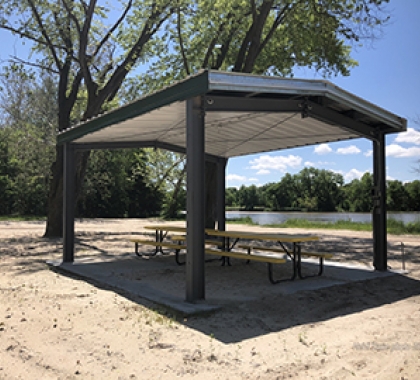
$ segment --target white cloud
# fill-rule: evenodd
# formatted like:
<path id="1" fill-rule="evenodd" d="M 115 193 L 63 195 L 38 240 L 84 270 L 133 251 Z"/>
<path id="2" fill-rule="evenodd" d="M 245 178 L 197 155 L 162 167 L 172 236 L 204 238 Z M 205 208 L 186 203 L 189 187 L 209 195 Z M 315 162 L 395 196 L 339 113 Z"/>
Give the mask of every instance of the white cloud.
<path id="1" fill-rule="evenodd" d="M 326 166 L 330 166 L 335 165 L 335 162 L 321 161 L 314 162 L 308 161 L 307 160 L 304 164 L 304 166 L 319 167 Z"/>
<path id="2" fill-rule="evenodd" d="M 332 152 L 332 148 L 327 144 L 324 143 L 319 145 L 314 148 L 314 153 L 321 155 L 327 154 L 331 152 Z"/>
<path id="3" fill-rule="evenodd" d="M 265 175 L 270 174 L 270 170 L 264 169 L 259 170 L 256 174 L 257 175 Z"/>
<path id="4" fill-rule="evenodd" d="M 414 128 L 408 128 L 406 132 L 399 133 L 393 142 L 398 143 L 409 143 L 417 145 L 420 145 L 420 132 L 415 130 Z"/>
<path id="5" fill-rule="evenodd" d="M 230 174 L 226 176 L 226 181 L 231 181 L 235 182 L 235 181 L 239 182 L 243 182 L 247 181 L 247 177 L 235 174 Z"/>
<path id="6" fill-rule="evenodd" d="M 277 156 L 263 155 L 250 161 L 251 167 L 249 168 L 256 170 L 260 172 L 266 170 L 277 170 L 281 172 L 286 172 L 289 167 L 295 168 L 300 166 L 302 162 L 302 158 L 299 156 L 290 155 L 288 156 Z"/>
<path id="7" fill-rule="evenodd" d="M 249 178 L 245 176 L 234 174 L 230 174 L 225 177 L 227 184 L 228 188 L 233 186 L 238 188 L 242 185 L 247 185 L 251 183 L 255 183 L 258 186 L 260 186 L 259 181 L 259 179 L 255 178 Z"/>
<path id="8" fill-rule="evenodd" d="M 373 150 L 369 150 L 367 151 L 363 154 L 367 157 L 372 157 L 373 155 Z"/>
<path id="9" fill-rule="evenodd" d="M 361 150 L 357 147 L 355 145 L 351 145 L 345 148 L 338 148 L 336 152 L 338 154 L 346 155 L 351 154 L 357 154 L 361 152 Z"/>
<path id="10" fill-rule="evenodd" d="M 343 175 L 346 182 L 350 182 L 355 179 L 360 179 L 364 174 L 368 172 L 368 170 L 363 171 L 363 172 L 356 169 L 351 169 L 351 170 Z"/>
<path id="11" fill-rule="evenodd" d="M 386 156 L 391 157 L 401 158 L 402 157 L 411 157 L 420 156 L 420 147 L 416 147 L 404 148 L 397 144 L 391 144 L 386 147 Z"/>

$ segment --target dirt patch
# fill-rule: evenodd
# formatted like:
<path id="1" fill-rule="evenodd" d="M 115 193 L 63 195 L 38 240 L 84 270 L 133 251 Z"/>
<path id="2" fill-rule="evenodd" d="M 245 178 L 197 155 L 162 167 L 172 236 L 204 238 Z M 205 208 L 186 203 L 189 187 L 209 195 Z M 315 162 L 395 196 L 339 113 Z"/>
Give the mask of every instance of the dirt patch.
<path id="1" fill-rule="evenodd" d="M 411 236 L 388 236 L 389 264 L 394 269 L 401 269 L 401 241 L 404 247 L 407 275 L 375 279 L 294 294 L 274 293 L 261 266 L 260 282 L 244 274 L 242 281 L 252 284 L 261 294 L 258 300 L 246 298 L 239 284 L 230 290 L 242 299 L 212 314 L 184 319 L 171 314 L 144 299 L 132 297 L 85 281 L 48 270 L 45 260 L 61 258 L 62 243 L 60 239 L 50 240 L 42 238 L 45 226 L 38 222 L 0 222 L 0 379 L 172 379 L 176 378 L 217 379 L 416 379 L 420 368 L 420 238 Z M 142 226 L 155 222 L 151 220 L 103 220 L 96 219 L 76 222 L 76 258 L 99 257 L 105 261 L 121 256 L 128 257 L 135 254 L 128 237 L 145 233 Z M 333 260 L 372 265 L 372 234 L 344 231 L 310 231 L 322 236 L 312 248 L 336 253 Z M 160 274 L 169 290 L 180 270 L 169 271 Z M 258 227 L 229 225 L 233 229 L 266 230 Z M 141 270 L 133 268 L 131 276 L 142 278 Z M 294 229 L 282 232 L 300 233 L 304 231 Z M 220 285 L 226 286 L 228 280 L 221 278 Z"/>

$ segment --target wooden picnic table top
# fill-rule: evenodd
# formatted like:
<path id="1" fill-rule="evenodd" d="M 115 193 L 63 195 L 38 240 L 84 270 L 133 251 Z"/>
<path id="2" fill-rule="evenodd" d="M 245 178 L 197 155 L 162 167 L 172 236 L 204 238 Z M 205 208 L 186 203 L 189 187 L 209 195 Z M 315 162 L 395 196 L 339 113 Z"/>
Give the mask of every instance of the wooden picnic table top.
<path id="1" fill-rule="evenodd" d="M 205 229 L 205 233 L 210 236 L 230 238 L 233 239 L 264 240 L 269 241 L 279 241 L 289 243 L 297 243 L 309 241 L 315 241 L 319 240 L 319 237 L 315 235 L 299 234 L 292 235 L 288 234 L 269 233 L 265 233 L 242 231 L 220 231 L 212 229 Z M 158 231 L 162 231 L 175 232 L 185 233 L 187 229 L 185 227 L 169 225 L 150 225 L 143 228 L 150 229 Z"/>
<path id="2" fill-rule="evenodd" d="M 147 225 L 143 228 L 150 230 L 164 231 L 173 232 L 186 232 L 186 227 L 177 226 L 169 225 Z"/>
<path id="3" fill-rule="evenodd" d="M 308 241 L 315 241 L 319 240 L 319 237 L 315 235 L 298 234 L 292 235 L 288 234 L 268 233 L 251 232 L 239 231 L 228 231 L 206 230 L 206 233 L 211 236 L 216 236 L 229 238 L 236 239 L 261 240 L 274 241 L 278 241 L 292 243 L 296 243 Z"/>

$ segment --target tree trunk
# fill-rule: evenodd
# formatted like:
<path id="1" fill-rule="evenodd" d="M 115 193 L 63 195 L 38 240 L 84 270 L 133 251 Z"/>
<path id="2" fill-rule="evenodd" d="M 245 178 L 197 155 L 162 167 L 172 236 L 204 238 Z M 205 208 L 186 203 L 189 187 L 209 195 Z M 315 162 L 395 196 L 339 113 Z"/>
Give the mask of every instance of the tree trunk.
<path id="1" fill-rule="evenodd" d="M 56 146 L 56 159 L 52 166 L 52 175 L 50 181 L 46 230 L 44 236 L 48 238 L 61 237 L 63 236 L 63 164 L 64 157 L 63 152 L 64 151 L 63 146 Z M 90 152 L 86 151 L 84 152 L 76 152 L 75 158 L 76 162 L 75 179 L 75 207 L 82 190 L 82 186 Z"/>

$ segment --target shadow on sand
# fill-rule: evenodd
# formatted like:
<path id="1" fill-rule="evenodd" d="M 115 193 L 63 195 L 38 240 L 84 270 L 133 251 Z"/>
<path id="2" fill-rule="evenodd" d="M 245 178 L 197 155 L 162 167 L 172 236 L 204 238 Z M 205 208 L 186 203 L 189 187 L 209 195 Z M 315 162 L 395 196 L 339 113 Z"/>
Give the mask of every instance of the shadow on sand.
<path id="1" fill-rule="evenodd" d="M 226 343 L 234 343 L 258 336 L 280 331 L 294 326 L 319 323 L 334 318 L 360 312 L 420 295 L 420 282 L 401 274 L 393 272 L 381 273 L 370 270 L 337 264 L 327 265 L 323 276 L 303 280 L 289 281 L 276 285 L 271 285 L 268 280 L 265 265 L 258 263 L 247 265 L 242 262 L 236 262 L 230 267 L 221 267 L 219 263 L 209 263 L 206 267 L 206 301 L 192 304 L 185 302 L 185 268 L 176 265 L 172 256 L 155 257 L 147 260 L 126 255 L 115 260 L 96 262 L 83 261 L 73 264 L 64 264 L 56 268 L 59 272 L 82 278 L 98 287 L 114 290 L 121 295 L 137 303 L 156 310 L 163 314 L 175 316 L 179 322 Z M 318 266 L 313 263 L 305 263 L 306 272 L 315 272 Z M 276 275 L 287 277 L 290 269 L 283 266 Z"/>
<path id="2" fill-rule="evenodd" d="M 275 285 L 269 284 L 266 265 L 262 263 L 246 264 L 242 261 L 234 261 L 231 267 L 222 267 L 219 262 L 206 263 L 206 301 L 192 304 L 185 302 L 185 266 L 178 266 L 172 256 L 158 256 L 148 259 L 135 257 L 132 246 L 126 237 L 132 233 L 118 234 L 78 234 L 76 241 L 76 262 L 53 268 L 62 274 L 87 281 L 97 287 L 113 291 L 140 305 L 174 317 L 181 323 L 225 343 L 234 343 L 300 325 L 312 325 L 335 318 L 369 310 L 420 295 L 420 281 L 396 272 L 379 273 L 370 270 L 367 265 L 356 267 L 342 264 L 348 260 L 371 263 L 371 239 L 362 239 L 329 237 L 321 242 L 320 250 L 338 252 L 345 259 L 340 263 L 328 262 L 323 276 L 303 280 L 289 281 Z M 24 275 L 31 271 L 44 270 L 45 257 L 59 257 L 62 250 L 62 240 L 48 240 L 41 238 L 19 238 L 15 239 L 3 239 L 0 245 L 0 255 L 16 256 L 16 264 L 21 266 L 19 274 Z M 411 269 L 420 262 L 420 246 L 412 246 L 407 257 L 407 267 Z M 276 277 L 288 278 L 291 274 L 290 263 L 276 267 Z M 399 256 L 399 246 L 389 244 L 390 258 Z M 315 272 L 318 266 L 312 262 L 306 262 L 305 272 Z"/>

